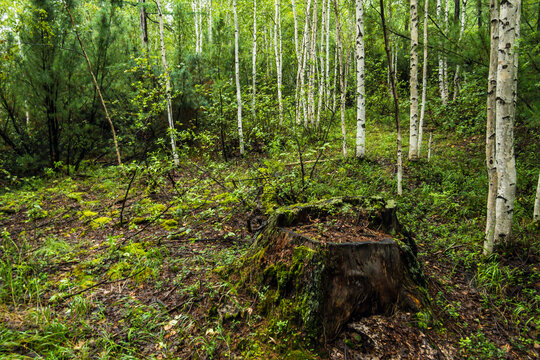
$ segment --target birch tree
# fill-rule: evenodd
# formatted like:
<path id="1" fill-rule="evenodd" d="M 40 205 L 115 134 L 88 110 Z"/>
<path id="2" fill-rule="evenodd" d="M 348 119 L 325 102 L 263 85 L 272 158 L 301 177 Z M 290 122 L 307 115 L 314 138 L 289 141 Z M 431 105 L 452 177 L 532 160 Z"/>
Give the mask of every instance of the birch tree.
<path id="1" fill-rule="evenodd" d="M 162 9 L 161 0 L 155 0 L 157 7 L 159 22 L 159 29 L 160 39 L 161 53 L 162 65 L 164 70 L 166 81 L 166 92 L 167 112 L 168 118 L 171 147 L 173 155 L 173 159 L 175 166 L 179 166 L 179 160 L 176 147 L 175 132 L 172 110 L 171 88 L 170 79 L 170 75 L 167 62 L 165 49 L 164 34 L 164 26 L 163 13 Z"/>
<path id="2" fill-rule="evenodd" d="M 141 42 L 146 55 L 148 55 L 148 39 L 147 18 L 145 6 L 145 0 L 138 0 L 139 6 L 139 20 L 141 35 Z"/>
<path id="3" fill-rule="evenodd" d="M 340 93 L 341 91 L 340 100 L 341 128 L 342 132 L 342 152 L 344 157 L 348 156 L 347 155 L 346 132 L 346 124 L 345 120 L 346 116 L 346 95 L 347 81 L 346 70 L 349 63 L 345 64 L 343 43 L 342 38 L 342 31 L 337 0 L 334 0 L 334 6 L 336 21 L 336 27 L 337 49 L 339 65 Z M 347 62 L 349 58 L 347 57 Z"/>
<path id="4" fill-rule="evenodd" d="M 496 138 L 495 126 L 497 74 L 497 66 L 498 56 L 497 52 L 499 39 L 498 34 L 498 30 L 499 26 L 498 21 L 498 0 L 490 0 L 490 53 L 487 94 L 487 112 L 486 135 L 486 163 L 488 179 L 488 192 L 486 221 L 484 250 L 484 254 L 487 255 L 493 251 L 496 219 L 496 211 L 495 213 L 497 190 L 497 173 L 495 152 L 496 148 L 495 142 Z"/>
<path id="5" fill-rule="evenodd" d="M 236 86 L 237 108 L 237 124 L 239 139 L 240 154 L 243 155 L 244 153 L 244 142 L 242 120 L 242 105 L 241 92 L 239 70 L 239 29 L 238 25 L 237 4 L 237 0 L 233 0 L 233 9 L 235 32 L 235 78 Z"/>
<path id="6" fill-rule="evenodd" d="M 409 144 L 409 153 L 408 157 L 413 160 L 418 157 L 418 149 L 417 151 L 418 143 L 418 55 L 417 51 L 418 43 L 418 0 L 410 0 L 410 30 L 411 34 L 410 57 L 410 121 Z"/>
<path id="7" fill-rule="evenodd" d="M 277 81 L 278 106 L 279 114 L 279 121 L 281 125 L 283 121 L 283 113 L 282 90 L 282 49 L 281 26 L 281 17 L 280 4 L 279 0 L 275 0 L 275 13 L 274 34 L 275 42 L 274 40 Z"/>
<path id="8" fill-rule="evenodd" d="M 497 188 L 495 237 L 496 241 L 507 241 L 511 234 L 516 186 L 516 172 L 514 148 L 514 124 L 517 89 L 517 57 L 519 34 L 521 0 L 506 0 L 500 4 L 499 26 L 498 63 L 497 71 L 496 98 L 496 158 L 498 189 Z"/>
<path id="9" fill-rule="evenodd" d="M 356 0 L 356 75 L 357 87 L 356 91 L 357 103 L 357 123 L 356 146 L 356 158 L 363 158 L 365 155 L 365 84 L 365 74 L 364 43 L 363 4 L 363 0 Z"/>
<path id="10" fill-rule="evenodd" d="M 256 77 L 257 45 L 257 1 L 253 0 L 253 39 L 252 62 L 252 116 L 255 121 L 256 118 Z"/>
<path id="11" fill-rule="evenodd" d="M 465 26 L 465 22 L 466 8 L 467 0 L 463 0 L 463 4 L 461 8 L 460 23 L 460 31 L 458 41 L 458 47 L 461 44 L 464 32 Z M 453 101 L 456 101 L 460 89 L 459 78 L 461 65 L 458 63 L 456 66 L 456 70 L 454 76 L 454 86 Z"/>
<path id="12" fill-rule="evenodd" d="M 427 73 L 428 65 L 428 28 L 429 6 L 429 0 L 425 0 L 424 11 L 423 47 L 423 58 L 422 81 L 422 102 L 420 114 L 420 118 L 418 126 L 418 143 L 417 148 L 418 156 L 420 156 L 422 146 L 423 130 L 425 112 L 426 106 L 427 81 L 428 71 Z"/>

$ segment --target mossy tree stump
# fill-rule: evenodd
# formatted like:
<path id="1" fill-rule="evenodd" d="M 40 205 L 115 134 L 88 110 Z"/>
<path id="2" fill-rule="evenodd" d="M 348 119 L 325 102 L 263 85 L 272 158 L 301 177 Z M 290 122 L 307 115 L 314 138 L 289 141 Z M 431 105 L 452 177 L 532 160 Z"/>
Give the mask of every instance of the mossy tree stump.
<path id="1" fill-rule="evenodd" d="M 277 209 L 259 233 L 248 256 L 242 260 L 242 282 L 266 291 L 258 305 L 261 310 L 294 320 L 312 338 L 326 342 L 335 338 L 345 324 L 353 318 L 375 314 L 389 314 L 396 309 L 402 309 L 416 311 L 426 304 L 425 278 L 417 259 L 416 246 L 409 234 L 402 229 L 396 217 L 395 205 L 380 198 L 339 198 L 319 202 Z"/>

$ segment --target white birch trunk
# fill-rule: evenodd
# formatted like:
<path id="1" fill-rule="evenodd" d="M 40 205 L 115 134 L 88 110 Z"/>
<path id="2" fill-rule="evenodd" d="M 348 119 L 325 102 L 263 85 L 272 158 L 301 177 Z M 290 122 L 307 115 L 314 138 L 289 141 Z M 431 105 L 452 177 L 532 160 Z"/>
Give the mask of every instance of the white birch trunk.
<path id="1" fill-rule="evenodd" d="M 347 157 L 346 130 L 346 110 L 345 106 L 346 94 L 346 66 L 344 63 L 344 55 L 343 44 L 341 36 L 341 25 L 340 21 L 338 5 L 337 0 L 334 0 L 335 13 L 336 19 L 336 31 L 339 66 L 340 90 L 340 111 L 341 119 L 342 141 L 342 152 L 344 157 Z"/>
<path id="2" fill-rule="evenodd" d="M 320 117 L 323 107 L 325 103 L 324 99 L 326 91 L 325 65 L 324 59 L 324 55 L 326 51 L 325 46 L 326 15 L 326 3 L 330 0 L 323 0 L 322 6 L 321 23 L 321 36 L 320 45 L 319 62 L 320 66 L 319 77 L 319 83 L 318 102 L 316 118 L 316 126 L 318 129 L 320 122 Z"/>
<path id="3" fill-rule="evenodd" d="M 330 79 L 329 75 L 330 67 L 330 31 L 331 9 L 331 0 L 327 0 L 327 7 L 326 12 L 327 16 L 326 23 L 326 44 L 325 48 L 326 52 L 325 75 L 326 99 L 325 104 L 328 104 L 330 100 Z"/>
<path id="4" fill-rule="evenodd" d="M 423 61 L 422 86 L 422 104 L 420 114 L 420 118 L 418 128 L 418 143 L 417 148 L 418 156 L 420 156 L 422 147 L 423 129 L 425 112 L 426 104 L 427 80 L 428 56 L 428 24 L 429 4 L 429 0 L 425 0 L 424 11 L 424 26 L 423 33 L 424 37 L 423 40 L 424 44 Z"/>
<path id="5" fill-rule="evenodd" d="M 257 14 L 257 4 L 256 0 L 253 0 L 253 40 L 252 63 L 252 114 L 253 120 L 256 120 L 256 77 L 257 47 L 257 20 L 256 22 Z"/>
<path id="6" fill-rule="evenodd" d="M 310 49 L 309 56 L 309 67 L 308 90 L 308 117 L 311 124 L 313 127 L 315 124 L 315 67 L 317 59 L 316 58 L 316 43 L 317 27 L 318 15 L 317 11 L 318 5 L 318 1 L 316 0 L 314 2 L 312 18 L 311 23 Z"/>
<path id="7" fill-rule="evenodd" d="M 460 46 L 463 37 L 465 25 L 465 17 L 466 11 L 465 13 L 466 8 L 467 0 L 463 0 L 460 16 L 460 31 L 458 41 L 458 46 Z M 454 76 L 454 86 L 453 101 L 456 101 L 458 94 L 460 90 L 459 78 L 460 72 L 460 66 L 459 62 L 456 66 L 456 70 Z"/>
<path id="8" fill-rule="evenodd" d="M 418 0 L 410 0 L 410 30 L 411 34 L 410 57 L 410 116 L 409 149 L 408 159 L 415 160 L 418 156 L 417 146 L 418 148 L 418 55 L 417 51 L 418 43 Z"/>
<path id="9" fill-rule="evenodd" d="M 296 8 L 295 0 L 291 0 L 293 13 L 294 29 L 294 34 L 295 48 L 295 52 L 298 65 L 300 62 L 299 46 L 298 41 L 298 24 Z"/>
<path id="10" fill-rule="evenodd" d="M 444 83 L 444 65 L 443 58 L 439 50 L 438 57 L 438 64 L 439 86 L 439 90 L 441 98 L 443 104 L 446 104 L 445 88 Z M 436 14 L 439 25 L 442 21 L 442 9 L 441 0 L 437 0 Z M 442 39 L 441 44 L 441 48 L 444 42 Z"/>
<path id="11" fill-rule="evenodd" d="M 278 108 L 279 114 L 279 123 L 282 124 L 283 122 L 283 116 L 282 93 L 282 68 L 281 61 L 282 57 L 281 48 L 281 13 L 279 4 L 280 4 L 278 0 L 275 0 L 275 13 L 274 36 L 275 41 L 274 42 L 275 56 L 277 79 Z"/>
<path id="12" fill-rule="evenodd" d="M 161 50 L 162 66 L 163 66 L 166 78 L 166 92 L 167 110 L 169 127 L 171 146 L 172 151 L 173 155 L 173 159 L 175 166 L 179 166 L 179 160 L 176 147 L 175 132 L 173 117 L 172 112 L 171 88 L 170 81 L 170 76 L 167 62 L 166 57 L 164 37 L 164 25 L 162 8 L 160 0 L 155 0 L 156 2 L 158 12 L 159 22 L 160 42 Z"/>
<path id="13" fill-rule="evenodd" d="M 242 105 L 241 92 L 239 70 L 239 29 L 238 25 L 237 4 L 237 0 L 233 0 L 233 8 L 235 31 L 235 76 L 236 84 L 237 106 L 237 122 L 239 139 L 240 153 L 242 156 L 244 153 L 244 141 L 242 121 Z"/>
<path id="14" fill-rule="evenodd" d="M 496 133 L 495 129 L 496 115 L 496 98 L 498 50 L 498 26 L 498 9 L 499 5 L 498 0 L 490 0 L 490 53 L 487 94 L 487 112 L 486 135 L 486 163 L 488 179 L 488 192 L 486 222 L 484 248 L 484 254 L 487 255 L 491 254 L 493 250 L 495 234 L 496 214 L 497 179 L 496 154 Z"/>
<path id="15" fill-rule="evenodd" d="M 449 95 L 448 80 L 448 59 L 446 54 L 445 53 L 443 60 L 443 77 L 444 91 L 445 97 L 443 101 L 444 104 L 447 104 Z M 445 34 L 447 38 L 449 34 L 449 20 L 448 22 L 449 15 L 448 17 L 449 9 L 448 0 L 445 0 Z"/>
<path id="16" fill-rule="evenodd" d="M 356 145 L 356 158 L 364 158 L 365 154 L 365 144 L 366 140 L 365 133 L 365 74 L 364 43 L 363 4 L 363 0 L 356 0 L 356 61 L 357 99 L 357 122 Z"/>
<path id="17" fill-rule="evenodd" d="M 519 36 L 520 0 L 507 0 L 501 3 L 499 21 L 499 34 L 496 103 L 496 157 L 498 185 L 496 207 L 495 241 L 508 241 L 511 234 L 516 186 L 516 173 L 514 147 L 514 125 L 517 76 L 517 47 Z"/>
<path id="18" fill-rule="evenodd" d="M 534 209 L 533 215 L 533 219 L 535 222 L 540 221 L 540 173 L 539 176 L 536 194 Z"/>

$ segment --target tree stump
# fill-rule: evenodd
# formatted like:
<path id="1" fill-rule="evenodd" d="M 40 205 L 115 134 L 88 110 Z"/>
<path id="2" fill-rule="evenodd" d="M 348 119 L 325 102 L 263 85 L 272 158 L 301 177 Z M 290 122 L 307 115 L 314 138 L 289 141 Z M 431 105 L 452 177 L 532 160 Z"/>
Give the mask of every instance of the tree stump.
<path id="1" fill-rule="evenodd" d="M 258 306 L 263 313 L 278 312 L 278 316 L 291 319 L 311 337 L 324 342 L 334 340 L 344 325 L 352 319 L 373 314 L 389 314 L 398 309 L 417 311 L 427 303 L 426 281 L 417 258 L 416 246 L 410 235 L 402 229 L 397 219 L 395 205 L 380 198 L 339 198 L 313 203 L 287 207 L 276 210 L 259 232 L 250 252 L 241 262 L 241 278 L 243 283 L 265 291 Z"/>

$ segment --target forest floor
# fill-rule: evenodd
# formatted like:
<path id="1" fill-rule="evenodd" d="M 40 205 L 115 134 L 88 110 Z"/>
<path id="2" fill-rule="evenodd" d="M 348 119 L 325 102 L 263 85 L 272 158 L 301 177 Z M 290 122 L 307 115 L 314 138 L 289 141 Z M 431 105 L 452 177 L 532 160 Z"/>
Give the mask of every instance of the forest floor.
<path id="1" fill-rule="evenodd" d="M 383 129 L 369 141 L 380 147 L 377 156 L 361 162 L 328 156 L 299 190 L 300 165 L 254 157 L 227 163 L 188 159 L 174 171 L 157 161 L 125 169 L 95 166 L 72 176 L 51 174 L 47 177 L 19 180 L 0 196 L 0 357 L 7 359 L 222 359 L 532 359 L 540 357 L 540 344 L 538 340 L 540 289 L 538 227 L 521 218 L 515 245 L 497 249 L 499 254 L 483 260 L 481 253 L 483 218 L 484 184 L 481 137 L 456 140 L 437 137 L 439 149 L 448 149 L 447 156 L 464 162 L 458 167 L 444 156 L 407 165 L 405 195 L 397 201 L 400 221 L 415 234 L 420 260 L 428 278 L 431 307 L 416 314 L 399 311 L 390 316 L 376 315 L 352 321 L 335 342 L 320 346 L 307 343 L 300 329 L 283 319 L 262 316 L 257 305 L 266 289 L 245 290 L 221 275 L 220 269 L 230 266 L 245 253 L 254 239 L 246 224 L 264 218 L 273 206 L 341 195 L 381 195 L 393 198 L 392 133 Z M 523 193 L 520 200 L 525 204 L 531 195 Z"/>

